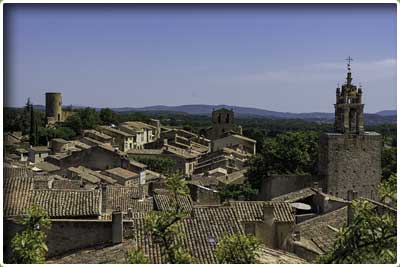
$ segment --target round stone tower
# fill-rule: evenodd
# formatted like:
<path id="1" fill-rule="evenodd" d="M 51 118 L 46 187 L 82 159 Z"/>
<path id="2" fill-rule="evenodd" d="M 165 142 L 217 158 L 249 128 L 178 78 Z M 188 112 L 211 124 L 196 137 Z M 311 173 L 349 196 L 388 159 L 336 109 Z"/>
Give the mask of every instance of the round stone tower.
<path id="1" fill-rule="evenodd" d="M 62 97 L 61 93 L 55 92 L 47 92 L 46 95 L 46 118 L 47 118 L 53 121 L 62 121 Z"/>

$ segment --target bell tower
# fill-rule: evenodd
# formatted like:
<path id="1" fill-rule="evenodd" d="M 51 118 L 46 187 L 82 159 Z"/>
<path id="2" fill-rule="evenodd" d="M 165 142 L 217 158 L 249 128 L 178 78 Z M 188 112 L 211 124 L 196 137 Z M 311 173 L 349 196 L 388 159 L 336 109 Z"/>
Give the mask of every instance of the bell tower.
<path id="1" fill-rule="evenodd" d="M 352 76 L 350 63 L 352 59 L 349 56 L 347 67 L 347 76 L 346 81 L 341 87 L 337 86 L 336 93 L 334 132 L 320 134 L 319 147 L 319 173 L 322 183 L 323 191 L 329 194 L 337 196 L 345 199 L 352 195 L 356 195 L 376 200 L 378 199 L 377 189 L 381 179 L 381 158 L 382 140 L 381 135 L 375 132 L 364 131 L 364 104 L 362 104 L 362 88 L 352 85 Z"/>
<path id="2" fill-rule="evenodd" d="M 338 86 L 336 90 L 335 117 L 335 122 L 334 126 L 335 132 L 339 133 L 348 134 L 360 134 L 364 132 L 364 104 L 362 104 L 362 91 L 361 86 L 357 87 L 352 84 L 352 78 L 351 67 L 350 63 L 353 59 L 349 56 L 346 60 L 348 61 L 347 68 L 348 72 L 347 73 L 346 83 L 341 86 L 341 88 Z"/>

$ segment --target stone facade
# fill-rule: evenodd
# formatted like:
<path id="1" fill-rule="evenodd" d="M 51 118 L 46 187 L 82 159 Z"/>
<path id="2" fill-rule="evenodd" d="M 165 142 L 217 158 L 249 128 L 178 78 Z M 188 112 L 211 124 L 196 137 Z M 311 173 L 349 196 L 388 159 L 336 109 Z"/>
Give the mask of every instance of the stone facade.
<path id="1" fill-rule="evenodd" d="M 381 178 L 381 158 L 382 140 L 380 134 L 366 132 L 362 134 L 345 134 L 325 133 L 320 136 L 319 155 L 319 173 L 322 179 L 324 192 L 343 198 L 347 199 L 348 190 L 356 191 L 359 196 L 375 199 L 377 198 L 377 188 Z"/>

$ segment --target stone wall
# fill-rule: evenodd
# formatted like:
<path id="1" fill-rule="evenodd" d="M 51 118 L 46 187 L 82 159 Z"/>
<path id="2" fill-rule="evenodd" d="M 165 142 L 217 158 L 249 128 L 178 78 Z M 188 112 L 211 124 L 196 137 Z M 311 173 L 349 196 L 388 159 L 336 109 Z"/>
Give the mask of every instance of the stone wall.
<path id="1" fill-rule="evenodd" d="M 104 170 L 112 168 L 121 166 L 121 157 L 116 153 L 97 147 L 92 147 L 92 148 L 80 151 L 74 152 L 70 155 L 66 157 L 61 159 L 57 159 L 50 157 L 46 158 L 46 162 L 47 161 L 58 166 L 62 169 L 70 167 L 76 167 L 80 165 L 95 170 Z"/>
<path id="2" fill-rule="evenodd" d="M 218 193 L 213 191 L 212 189 L 208 190 L 192 184 L 189 184 L 190 194 L 191 197 L 193 201 L 193 204 L 202 205 L 217 205 L 221 203 L 221 201 Z"/>
<path id="3" fill-rule="evenodd" d="M 46 257 L 51 257 L 64 254 L 70 251 L 91 247 L 102 244 L 107 244 L 112 243 L 113 232 L 112 225 L 112 221 L 98 220 L 84 220 L 62 219 L 53 219 L 51 228 L 47 234 L 47 245 L 49 250 Z M 15 234 L 23 229 L 23 227 L 15 222 L 15 220 L 9 219 L 4 220 L 4 235 L 3 239 L 4 245 L 4 255 L 5 262 L 9 262 L 11 253 L 10 243 Z M 127 238 L 132 235 L 132 221 L 123 221 L 123 236 Z"/>
<path id="4" fill-rule="evenodd" d="M 262 182 L 258 197 L 258 200 L 267 201 L 271 200 L 272 198 L 292 192 L 300 190 L 307 187 L 312 187 L 315 182 L 320 182 L 320 178 L 316 176 L 304 175 L 273 175 L 267 180 Z"/>
<path id="5" fill-rule="evenodd" d="M 374 133 L 354 134 L 350 135 L 340 134 L 331 134 L 325 133 L 320 136 L 319 153 L 319 173 L 323 181 L 323 191 L 329 194 L 337 196 L 342 198 L 347 199 L 347 192 L 350 190 L 356 191 L 359 196 L 375 199 L 377 198 L 377 187 L 381 179 L 381 156 L 382 142 L 381 135 Z"/>

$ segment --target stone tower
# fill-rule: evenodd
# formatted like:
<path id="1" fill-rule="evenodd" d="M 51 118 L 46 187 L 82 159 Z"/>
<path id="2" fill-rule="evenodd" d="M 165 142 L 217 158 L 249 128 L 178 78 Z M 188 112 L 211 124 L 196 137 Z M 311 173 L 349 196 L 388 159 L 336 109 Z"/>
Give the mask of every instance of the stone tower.
<path id="1" fill-rule="evenodd" d="M 349 199 L 349 194 L 373 199 L 377 199 L 377 188 L 381 179 L 381 154 L 382 144 L 381 135 L 376 132 L 364 132 L 364 119 L 362 99 L 362 90 L 352 84 L 352 77 L 349 58 L 347 78 L 346 83 L 336 90 L 335 118 L 334 133 L 325 133 L 321 134 L 319 144 L 319 173 L 322 180 L 323 188 L 325 192 L 345 199 Z"/>
<path id="2" fill-rule="evenodd" d="M 222 109 L 214 110 L 212 113 L 212 127 L 209 131 L 208 133 L 208 137 L 212 140 L 214 140 L 220 138 L 224 136 L 228 133 L 234 130 L 234 114 L 233 110 L 229 110 L 225 108 L 220 108 Z"/>
<path id="3" fill-rule="evenodd" d="M 362 90 L 360 86 L 357 90 L 356 86 L 352 84 L 352 75 L 350 66 L 350 62 L 348 65 L 348 71 L 346 81 L 346 83 L 336 89 L 335 119 L 334 127 L 336 132 L 341 133 L 364 133 L 364 118 L 363 114 L 364 104 L 362 104 Z"/>
<path id="4" fill-rule="evenodd" d="M 63 121 L 62 110 L 62 97 L 61 93 L 55 92 L 47 92 L 46 95 L 46 117 L 48 124 Z"/>

